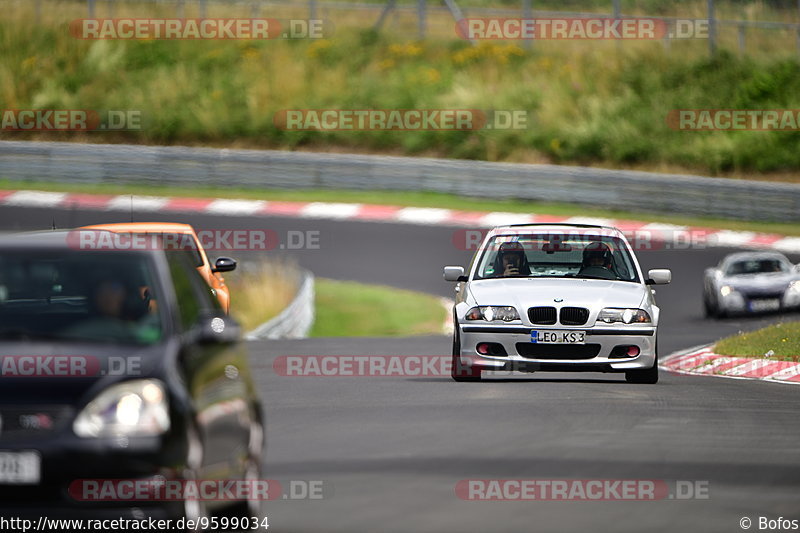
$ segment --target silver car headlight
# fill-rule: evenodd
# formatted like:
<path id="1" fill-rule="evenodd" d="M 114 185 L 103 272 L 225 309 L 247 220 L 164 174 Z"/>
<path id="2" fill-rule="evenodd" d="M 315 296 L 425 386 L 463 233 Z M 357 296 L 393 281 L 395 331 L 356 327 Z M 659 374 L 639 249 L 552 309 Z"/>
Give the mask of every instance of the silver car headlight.
<path id="1" fill-rule="evenodd" d="M 640 324 L 651 323 L 651 317 L 645 310 L 633 308 L 605 308 L 598 314 L 597 322 L 612 323 L 619 322 L 627 324 L 635 323 Z"/>
<path id="2" fill-rule="evenodd" d="M 735 288 L 731 286 L 727 285 L 723 285 L 720 289 L 720 294 L 724 297 L 726 297 L 735 292 Z"/>
<path id="3" fill-rule="evenodd" d="M 129 381 L 113 385 L 100 393 L 81 411 L 74 423 L 73 430 L 80 437 L 154 436 L 165 433 L 170 427 L 170 421 L 167 397 L 163 383 L 157 380 L 147 379 Z"/>
<path id="4" fill-rule="evenodd" d="M 466 320 L 484 320 L 489 322 L 498 321 L 510 322 L 516 320 L 521 320 L 515 307 L 511 306 L 478 306 L 470 309 L 465 316 Z"/>
<path id="5" fill-rule="evenodd" d="M 790 282 L 789 286 L 787 290 L 788 292 L 793 293 L 800 294 L 800 280 L 795 280 L 791 282 Z"/>

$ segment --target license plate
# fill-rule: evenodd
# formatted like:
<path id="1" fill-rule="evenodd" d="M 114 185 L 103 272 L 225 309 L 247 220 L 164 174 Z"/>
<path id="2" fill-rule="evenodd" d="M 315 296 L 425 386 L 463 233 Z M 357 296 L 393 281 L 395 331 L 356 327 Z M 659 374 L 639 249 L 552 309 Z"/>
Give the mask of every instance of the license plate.
<path id="1" fill-rule="evenodd" d="M 750 301 L 749 306 L 751 311 L 769 311 L 776 310 L 780 309 L 780 299 L 764 299 L 762 300 L 754 300 Z"/>
<path id="2" fill-rule="evenodd" d="M 33 451 L 13 452 L 0 451 L 0 484 L 39 484 L 41 473 L 41 459 L 39 454 Z"/>
<path id="3" fill-rule="evenodd" d="M 550 344 L 585 344 L 585 332 L 583 331 L 546 330 L 533 330 L 531 333 L 531 343 Z"/>

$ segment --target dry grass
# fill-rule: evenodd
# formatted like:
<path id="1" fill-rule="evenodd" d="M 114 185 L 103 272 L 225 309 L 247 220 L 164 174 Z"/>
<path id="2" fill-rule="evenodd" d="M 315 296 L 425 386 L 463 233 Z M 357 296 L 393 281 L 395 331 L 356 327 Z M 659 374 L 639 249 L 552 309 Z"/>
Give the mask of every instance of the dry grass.
<path id="1" fill-rule="evenodd" d="M 226 281 L 231 291 L 231 313 L 240 323 L 245 331 L 249 331 L 276 316 L 292 301 L 299 287 L 300 279 L 298 266 L 287 260 L 277 259 L 265 260 L 243 264 L 236 270 L 226 275 Z"/>

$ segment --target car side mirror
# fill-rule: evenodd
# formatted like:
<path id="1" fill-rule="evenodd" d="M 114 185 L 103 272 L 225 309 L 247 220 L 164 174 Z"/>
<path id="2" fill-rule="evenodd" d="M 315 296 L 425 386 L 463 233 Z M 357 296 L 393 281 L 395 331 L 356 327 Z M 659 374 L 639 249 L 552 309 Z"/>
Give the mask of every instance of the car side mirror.
<path id="1" fill-rule="evenodd" d="M 204 315 L 195 324 L 195 333 L 197 342 L 201 344 L 227 344 L 237 342 L 241 337 L 241 328 L 238 323 L 229 316 Z"/>
<path id="2" fill-rule="evenodd" d="M 468 278 L 465 275 L 464 268 L 460 266 L 445 266 L 443 272 L 443 276 L 446 281 L 455 282 L 460 282 L 467 281 Z"/>
<path id="3" fill-rule="evenodd" d="M 648 279 L 644 282 L 648 285 L 654 285 L 669 284 L 672 278 L 672 274 L 670 269 L 652 269 L 648 271 Z"/>
<path id="4" fill-rule="evenodd" d="M 235 270 L 237 266 L 236 260 L 229 258 L 225 257 L 221 257 L 216 260 L 213 269 L 212 267 L 212 272 L 227 272 Z"/>

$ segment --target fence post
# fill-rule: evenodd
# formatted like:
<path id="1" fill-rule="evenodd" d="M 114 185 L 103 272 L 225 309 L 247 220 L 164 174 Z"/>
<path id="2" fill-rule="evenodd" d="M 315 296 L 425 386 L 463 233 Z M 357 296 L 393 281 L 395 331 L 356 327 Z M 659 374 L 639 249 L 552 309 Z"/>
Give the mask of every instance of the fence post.
<path id="1" fill-rule="evenodd" d="M 531 20 L 533 18 L 532 11 L 532 0 L 523 0 L 523 19 L 527 20 Z M 533 44 L 532 39 L 524 38 L 523 41 L 523 46 L 527 49 L 531 49 Z"/>
<path id="2" fill-rule="evenodd" d="M 740 55 L 744 55 L 746 50 L 746 36 L 745 32 L 746 28 L 744 24 L 738 24 L 738 43 L 739 51 Z"/>
<path id="3" fill-rule="evenodd" d="M 800 52 L 800 25 L 798 25 L 796 29 L 796 46 L 799 54 Z"/>
<path id="4" fill-rule="evenodd" d="M 316 20 L 317 18 L 317 7 L 316 0 L 309 0 L 309 19 L 312 20 Z"/>
<path id="5" fill-rule="evenodd" d="M 35 17 L 37 25 L 42 23 L 41 22 L 41 0 L 36 0 L 35 5 Z"/>
<path id="6" fill-rule="evenodd" d="M 200 0 L 200 16 L 201 20 L 206 18 L 207 10 L 207 0 Z"/>
<path id="7" fill-rule="evenodd" d="M 114 0 L 107 0 L 108 12 L 108 17 L 113 19 L 114 17 Z"/>
<path id="8" fill-rule="evenodd" d="M 422 40 L 425 38 L 426 32 L 426 0 L 417 0 L 418 20 L 418 27 L 419 39 Z"/>
<path id="9" fill-rule="evenodd" d="M 716 51 L 716 20 L 715 13 L 714 0 L 707 0 L 708 18 L 709 26 L 709 33 L 708 37 L 709 41 L 709 52 L 711 56 L 715 55 Z"/>
<path id="10" fill-rule="evenodd" d="M 87 0 L 88 12 L 88 18 L 95 18 L 95 0 Z"/>
<path id="11" fill-rule="evenodd" d="M 177 0 L 176 5 L 176 16 L 181 19 L 185 18 L 184 0 Z"/>
<path id="12" fill-rule="evenodd" d="M 613 14 L 613 18 L 616 19 L 620 17 L 621 10 L 620 5 L 620 0 L 613 0 L 612 5 Z"/>

